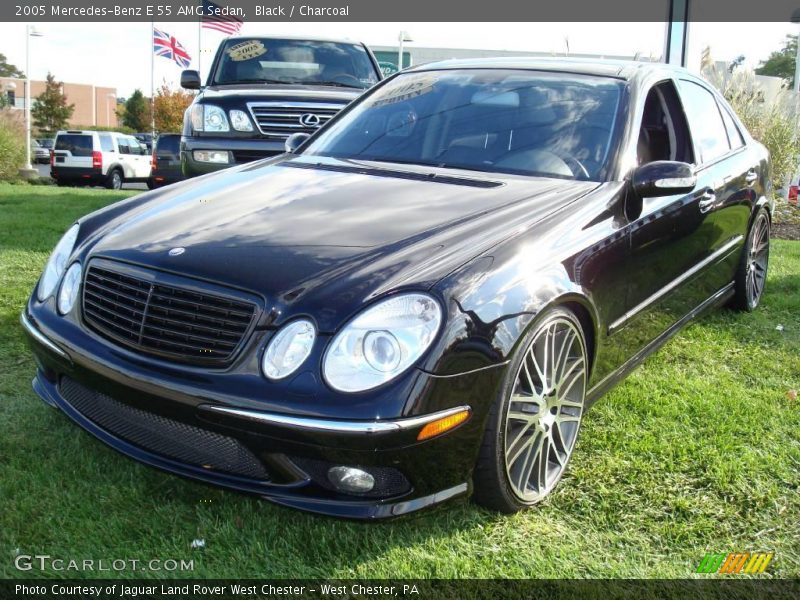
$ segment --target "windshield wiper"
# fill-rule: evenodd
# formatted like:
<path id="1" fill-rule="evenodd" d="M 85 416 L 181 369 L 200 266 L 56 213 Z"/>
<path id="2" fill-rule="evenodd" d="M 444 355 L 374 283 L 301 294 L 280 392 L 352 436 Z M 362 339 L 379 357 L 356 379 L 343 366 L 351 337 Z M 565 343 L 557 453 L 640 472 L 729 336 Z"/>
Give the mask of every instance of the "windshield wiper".
<path id="1" fill-rule="evenodd" d="M 313 85 L 327 86 L 340 87 L 344 87 L 356 89 L 364 89 L 364 87 L 359 85 L 347 84 L 336 81 L 310 81 L 305 83 Z"/>
<path id="2" fill-rule="evenodd" d="M 285 84 L 289 85 L 297 83 L 289 81 L 273 79 L 257 78 L 247 78 L 245 79 L 238 79 L 235 81 L 217 82 L 216 85 L 235 85 L 243 83 L 254 83 L 277 84 Z"/>

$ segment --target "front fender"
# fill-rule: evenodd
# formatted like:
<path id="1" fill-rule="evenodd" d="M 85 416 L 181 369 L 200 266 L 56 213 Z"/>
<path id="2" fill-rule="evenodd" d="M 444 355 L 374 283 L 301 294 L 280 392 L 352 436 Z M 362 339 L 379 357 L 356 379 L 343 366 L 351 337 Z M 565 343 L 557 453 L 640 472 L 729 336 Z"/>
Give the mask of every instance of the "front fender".
<path id="1" fill-rule="evenodd" d="M 457 281 L 447 284 L 440 290 L 446 302 L 446 326 L 422 369 L 436 375 L 447 376 L 506 364 L 511 358 L 523 336 L 534 323 L 537 316 L 550 307 L 564 305 L 576 312 L 583 325 L 591 355 L 594 356 L 594 342 L 597 338 L 596 324 L 598 320 L 596 307 L 589 294 L 572 280 L 563 264 L 557 264 L 538 269 L 532 268 L 533 256 L 526 256 L 524 251 L 498 268 L 493 265 L 499 259 L 494 256 L 485 256 L 473 262 L 466 271 L 460 274 Z"/>

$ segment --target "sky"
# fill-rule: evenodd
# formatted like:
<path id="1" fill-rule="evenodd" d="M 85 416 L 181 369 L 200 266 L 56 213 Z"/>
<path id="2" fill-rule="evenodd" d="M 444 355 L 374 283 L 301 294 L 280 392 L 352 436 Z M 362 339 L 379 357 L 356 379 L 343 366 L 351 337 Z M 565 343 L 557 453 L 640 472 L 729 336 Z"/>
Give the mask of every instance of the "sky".
<path id="1" fill-rule="evenodd" d="M 400 30 L 407 30 L 413 39 L 407 46 L 501 50 L 564 53 L 568 44 L 570 52 L 656 57 L 662 55 L 665 32 L 665 23 L 453 23 L 446 26 L 440 23 L 289 23 L 245 22 L 241 34 L 322 35 L 344 37 L 374 45 L 395 45 Z M 151 84 L 151 24 L 144 23 L 44 23 L 37 25 L 44 37 L 31 39 L 30 74 L 35 79 L 44 79 L 49 70 L 61 81 L 115 87 L 119 97 L 126 97 L 138 87 L 148 96 Z M 747 65 L 754 67 L 782 46 L 785 34 L 798 34 L 798 25 L 789 23 L 691 23 L 690 28 L 689 68 L 698 69 L 702 49 L 710 45 L 713 59 L 729 61 L 744 53 Z M 0 23 L 0 53 L 5 54 L 10 62 L 25 70 L 25 24 Z M 193 57 L 192 68 L 198 68 L 198 23 L 156 22 L 155 26 L 176 37 Z M 165 58 L 155 57 L 154 78 L 157 88 L 162 82 L 177 88 L 181 67 Z M 203 28 L 201 70 L 206 71 L 224 34 Z"/>

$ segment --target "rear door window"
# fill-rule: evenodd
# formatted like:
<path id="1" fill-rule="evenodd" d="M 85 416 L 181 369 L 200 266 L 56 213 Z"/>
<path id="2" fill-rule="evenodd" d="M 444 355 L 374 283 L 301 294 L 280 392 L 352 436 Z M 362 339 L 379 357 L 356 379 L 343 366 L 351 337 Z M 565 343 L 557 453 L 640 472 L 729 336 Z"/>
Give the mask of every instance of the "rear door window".
<path id="1" fill-rule="evenodd" d="M 703 164 L 711 162 L 729 152 L 731 148 L 728 141 L 728 135 L 716 101 L 712 93 L 696 83 L 681 79 L 680 86 L 680 93 L 690 125 L 693 138 L 700 152 L 700 162 Z"/>
<path id="2" fill-rule="evenodd" d="M 72 156 L 79 157 L 91 157 L 93 149 L 93 137 L 89 135 L 75 134 L 64 134 L 57 137 L 55 146 L 55 150 L 68 151 Z"/>

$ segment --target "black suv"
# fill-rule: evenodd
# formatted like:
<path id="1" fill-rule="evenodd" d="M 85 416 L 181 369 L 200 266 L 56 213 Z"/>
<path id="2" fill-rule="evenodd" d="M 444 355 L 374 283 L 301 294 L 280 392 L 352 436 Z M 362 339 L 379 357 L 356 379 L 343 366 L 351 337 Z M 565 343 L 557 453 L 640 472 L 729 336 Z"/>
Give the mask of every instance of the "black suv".
<path id="1" fill-rule="evenodd" d="M 184 175 L 189 177 L 283 153 L 286 139 L 294 133 L 313 133 L 350 102 L 381 79 L 381 72 L 376 59 L 364 44 L 344 40 L 259 37 L 228 37 L 218 49 L 205 86 L 186 111 L 181 146 L 181 162 Z M 182 72 L 181 85 L 188 89 L 202 89 L 199 73 L 190 70 Z"/>

